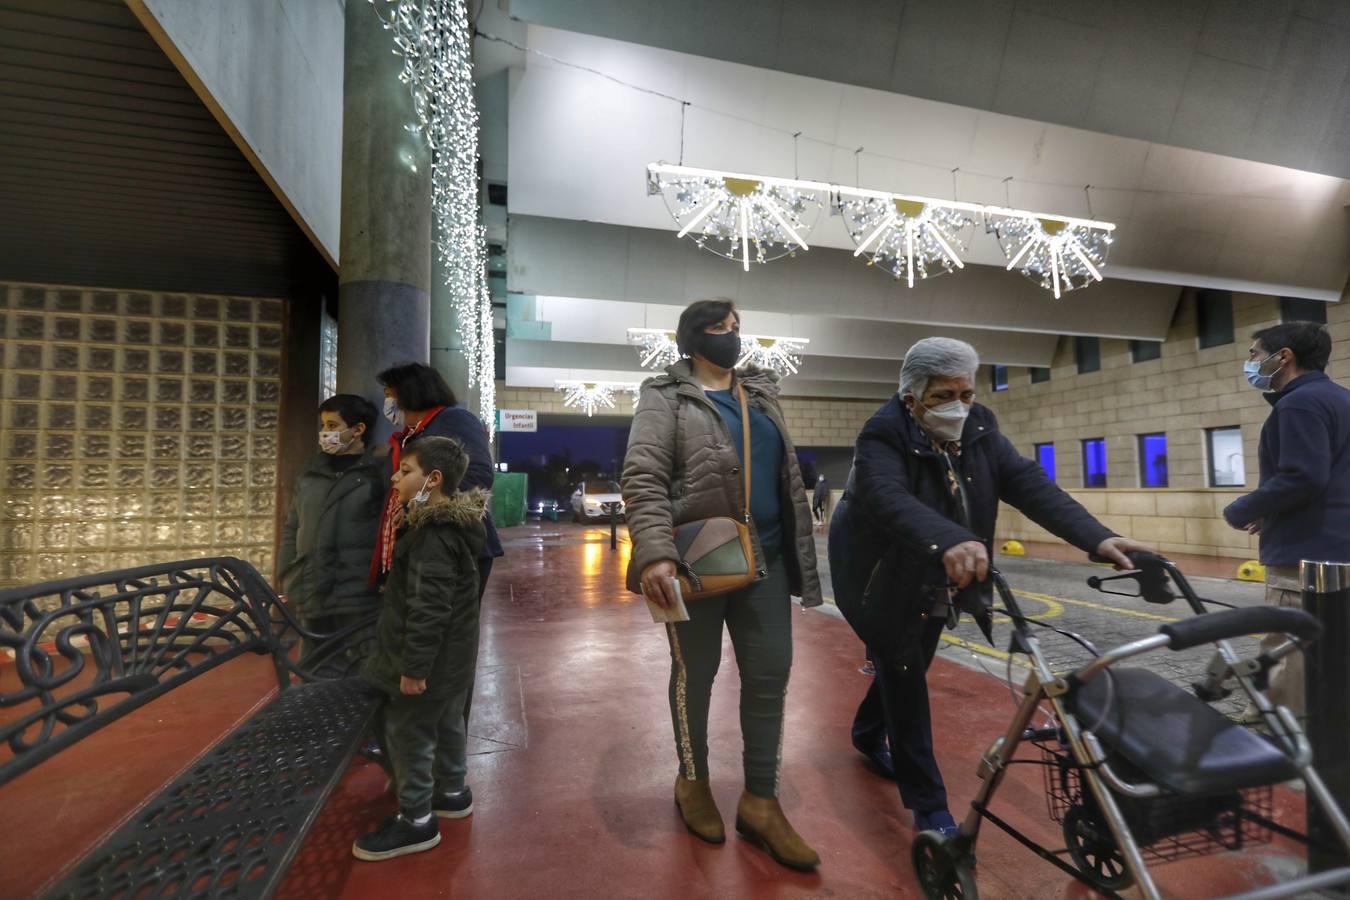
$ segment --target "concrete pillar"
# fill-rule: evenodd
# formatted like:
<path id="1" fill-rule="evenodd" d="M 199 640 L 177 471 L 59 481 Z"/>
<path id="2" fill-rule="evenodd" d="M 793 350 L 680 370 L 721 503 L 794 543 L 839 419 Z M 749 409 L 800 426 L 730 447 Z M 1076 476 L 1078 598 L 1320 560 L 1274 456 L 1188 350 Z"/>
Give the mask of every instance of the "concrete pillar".
<path id="1" fill-rule="evenodd" d="M 345 39 L 338 363 L 338 390 L 368 397 L 380 407 L 384 397 L 374 375 L 391 364 L 409 361 L 428 362 L 430 342 L 431 230 L 431 175 L 429 154 L 423 141 L 404 127 L 415 119 L 410 91 L 398 78 L 403 60 L 393 52 L 392 34 L 383 28 L 373 6 L 363 0 L 349 0 L 345 5 Z"/>

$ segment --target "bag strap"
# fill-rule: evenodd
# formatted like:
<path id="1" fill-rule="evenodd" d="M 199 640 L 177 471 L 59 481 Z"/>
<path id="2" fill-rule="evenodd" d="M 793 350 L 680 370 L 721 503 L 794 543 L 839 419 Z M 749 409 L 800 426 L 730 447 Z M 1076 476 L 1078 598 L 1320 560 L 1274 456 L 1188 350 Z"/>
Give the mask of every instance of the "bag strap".
<path id="1" fill-rule="evenodd" d="M 746 394 L 742 385 L 738 380 L 736 385 L 741 415 L 743 441 L 744 503 L 745 501 L 744 520 L 748 524 L 750 520 L 751 473 L 751 449 L 750 424 Z"/>

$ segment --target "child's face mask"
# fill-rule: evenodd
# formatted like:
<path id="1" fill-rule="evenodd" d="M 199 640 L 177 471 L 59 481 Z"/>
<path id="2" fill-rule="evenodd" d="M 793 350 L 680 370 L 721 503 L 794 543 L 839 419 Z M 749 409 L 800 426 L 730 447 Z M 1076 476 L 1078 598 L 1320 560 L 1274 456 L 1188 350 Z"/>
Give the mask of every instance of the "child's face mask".
<path id="1" fill-rule="evenodd" d="M 415 495 L 409 501 L 410 504 L 426 504 L 429 500 L 431 490 L 429 484 L 431 476 L 429 474 L 424 481 L 423 485 Z"/>

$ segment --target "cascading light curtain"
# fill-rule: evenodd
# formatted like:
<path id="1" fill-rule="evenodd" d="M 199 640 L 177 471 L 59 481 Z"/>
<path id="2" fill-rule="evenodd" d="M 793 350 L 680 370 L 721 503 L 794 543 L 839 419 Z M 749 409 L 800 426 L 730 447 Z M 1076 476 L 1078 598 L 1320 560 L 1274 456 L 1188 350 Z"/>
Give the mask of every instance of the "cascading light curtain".
<path id="1" fill-rule="evenodd" d="M 425 139 L 432 156 L 432 198 L 436 250 L 442 262 L 455 311 L 470 384 L 480 390 L 479 414 L 491 434 L 495 426 L 495 365 L 491 300 L 487 282 L 487 256 L 485 232 L 480 219 L 478 169 L 478 112 L 474 101 L 471 53 L 473 37 L 463 0 L 371 0 L 385 28 L 393 33 L 396 50 L 404 62 L 400 78 L 412 92 L 416 120 L 407 127 Z"/>

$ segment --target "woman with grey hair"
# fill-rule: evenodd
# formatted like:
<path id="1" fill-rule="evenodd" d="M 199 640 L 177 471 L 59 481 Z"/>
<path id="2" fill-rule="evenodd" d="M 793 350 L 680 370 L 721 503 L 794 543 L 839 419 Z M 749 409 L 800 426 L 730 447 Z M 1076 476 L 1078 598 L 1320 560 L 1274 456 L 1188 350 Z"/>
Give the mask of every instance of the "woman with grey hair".
<path id="1" fill-rule="evenodd" d="M 917 830 L 956 831 L 933 748 L 926 670 L 933 658 L 944 623 L 954 627 L 963 609 L 981 619 L 989 614 L 986 581 L 999 501 L 1005 501 L 1063 540 L 1128 568 L 1127 551 L 1149 549 L 1144 545 L 1115 535 L 1049 479 L 1037 463 L 1023 457 L 999 431 L 993 412 L 975 402 L 974 384 L 980 357 L 968 343 L 946 338 L 927 338 L 911 346 L 902 364 L 899 391 L 866 423 L 856 442 L 853 469 L 829 529 L 830 572 L 837 604 L 866 647 L 878 673 L 854 724 L 854 746 L 883 768 L 891 763 L 904 805 L 914 813 Z"/>

